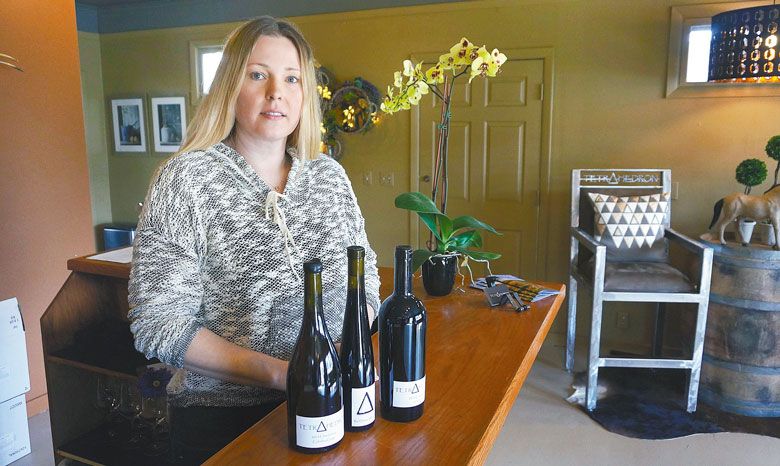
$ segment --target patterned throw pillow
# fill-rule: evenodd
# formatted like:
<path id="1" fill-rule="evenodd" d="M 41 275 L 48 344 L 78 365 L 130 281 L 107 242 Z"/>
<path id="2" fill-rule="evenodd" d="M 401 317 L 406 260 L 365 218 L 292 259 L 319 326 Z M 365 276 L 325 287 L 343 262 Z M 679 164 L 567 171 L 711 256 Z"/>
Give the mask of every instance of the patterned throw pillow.
<path id="1" fill-rule="evenodd" d="M 601 193 L 588 193 L 595 211 L 595 227 L 594 236 L 596 240 L 601 241 L 604 236 L 609 235 L 618 248 L 624 246 L 628 248 L 646 246 L 651 247 L 656 239 L 663 235 L 664 225 L 669 201 L 670 193 L 666 192 L 649 195 L 638 195 L 622 197 Z"/>

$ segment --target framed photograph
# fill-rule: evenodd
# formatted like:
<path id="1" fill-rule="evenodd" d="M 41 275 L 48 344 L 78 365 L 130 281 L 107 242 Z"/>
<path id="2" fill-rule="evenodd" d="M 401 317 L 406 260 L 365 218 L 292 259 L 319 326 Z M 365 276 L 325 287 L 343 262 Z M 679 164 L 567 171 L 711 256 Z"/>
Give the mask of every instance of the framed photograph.
<path id="1" fill-rule="evenodd" d="M 113 119 L 113 128 L 115 147 L 115 152 L 146 152 L 146 130 L 143 103 L 143 98 L 129 98 L 127 99 L 112 99 L 111 103 Z"/>
<path id="2" fill-rule="evenodd" d="M 155 152 L 174 152 L 178 151 L 186 134 L 185 97 L 152 97 L 151 101 L 154 147 Z"/>

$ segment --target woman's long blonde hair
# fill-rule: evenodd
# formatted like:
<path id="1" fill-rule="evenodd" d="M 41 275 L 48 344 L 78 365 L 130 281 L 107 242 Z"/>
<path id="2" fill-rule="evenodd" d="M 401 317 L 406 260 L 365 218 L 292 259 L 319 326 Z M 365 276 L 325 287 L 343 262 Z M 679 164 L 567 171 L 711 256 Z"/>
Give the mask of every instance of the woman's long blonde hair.
<path id="1" fill-rule="evenodd" d="M 288 21 L 267 16 L 262 16 L 240 26 L 229 35 L 209 93 L 203 99 L 187 129 L 187 135 L 178 153 L 182 153 L 195 150 L 204 150 L 228 137 L 234 131 L 236 102 L 242 86 L 249 57 L 257 40 L 262 36 L 286 37 L 296 46 L 301 66 L 301 80 L 303 88 L 303 98 L 301 115 L 298 127 L 288 136 L 287 147 L 293 147 L 302 160 L 310 160 L 316 158 L 320 151 L 321 137 L 321 117 L 312 49 L 296 26 Z"/>

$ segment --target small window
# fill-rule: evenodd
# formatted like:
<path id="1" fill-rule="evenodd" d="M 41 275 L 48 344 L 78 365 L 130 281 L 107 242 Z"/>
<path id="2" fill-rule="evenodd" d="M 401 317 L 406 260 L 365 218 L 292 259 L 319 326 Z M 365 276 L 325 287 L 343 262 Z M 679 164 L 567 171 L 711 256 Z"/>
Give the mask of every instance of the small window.
<path id="1" fill-rule="evenodd" d="M 223 53 L 223 46 L 221 41 L 192 41 L 190 45 L 192 93 L 193 101 L 198 104 L 204 95 L 208 94 Z"/>
<path id="2" fill-rule="evenodd" d="M 711 29 L 710 25 L 712 16 L 726 11 L 757 6 L 765 6 L 766 2 L 748 1 L 694 5 L 672 6 L 671 13 L 666 97 L 723 97 L 746 96 L 780 96 L 780 85 L 771 83 L 752 84 L 738 83 L 712 83 L 707 81 L 708 75 Z"/>
<path id="3" fill-rule="evenodd" d="M 199 59 L 198 61 L 200 82 L 198 87 L 200 96 L 207 95 L 216 73 L 216 71 L 222 56 L 222 47 L 217 48 L 203 48 L 199 49 L 198 54 Z"/>
<path id="4" fill-rule="evenodd" d="M 696 25 L 691 27 L 688 32 L 688 44 L 687 63 L 685 75 L 685 82 L 689 83 L 696 82 L 707 82 L 708 78 L 708 72 L 710 48 L 711 28 L 709 24 L 705 25 Z"/>

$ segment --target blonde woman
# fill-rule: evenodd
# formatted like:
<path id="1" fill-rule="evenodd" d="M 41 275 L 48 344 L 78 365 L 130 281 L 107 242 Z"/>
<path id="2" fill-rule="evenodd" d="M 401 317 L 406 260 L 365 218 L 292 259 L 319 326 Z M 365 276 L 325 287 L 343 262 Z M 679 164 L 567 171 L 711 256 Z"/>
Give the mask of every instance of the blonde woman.
<path id="1" fill-rule="evenodd" d="M 302 263 L 316 257 L 323 261 L 323 303 L 330 335 L 340 336 L 346 296 L 346 247 L 353 244 L 366 247 L 366 289 L 371 315 L 379 303 L 376 258 L 366 239 L 363 219 L 348 179 L 339 164 L 325 156 L 319 157 L 320 115 L 311 47 L 292 23 L 264 16 L 239 27 L 228 37 L 210 94 L 205 97 L 192 122 L 181 151 L 163 164 L 150 187 L 138 227 L 129 288 L 131 327 L 138 351 L 181 369 L 168 386 L 174 459 L 180 463 L 193 464 L 202 462 L 278 405 L 284 398 L 287 365 L 302 321 Z"/>

